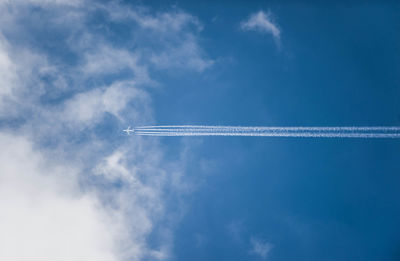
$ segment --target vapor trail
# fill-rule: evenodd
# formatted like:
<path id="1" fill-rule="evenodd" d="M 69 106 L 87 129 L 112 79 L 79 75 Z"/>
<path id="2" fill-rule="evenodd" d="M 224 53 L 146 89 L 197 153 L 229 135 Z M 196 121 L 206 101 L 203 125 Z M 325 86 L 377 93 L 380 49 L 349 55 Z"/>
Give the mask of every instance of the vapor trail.
<path id="1" fill-rule="evenodd" d="M 361 127 L 253 127 L 231 126 L 207 126 L 185 125 L 163 125 L 161 126 L 147 126 L 137 127 L 133 129 L 133 134 L 144 136 L 252 136 L 275 137 L 305 137 L 328 138 L 400 138 L 400 127 L 385 127 L 381 126 Z"/>

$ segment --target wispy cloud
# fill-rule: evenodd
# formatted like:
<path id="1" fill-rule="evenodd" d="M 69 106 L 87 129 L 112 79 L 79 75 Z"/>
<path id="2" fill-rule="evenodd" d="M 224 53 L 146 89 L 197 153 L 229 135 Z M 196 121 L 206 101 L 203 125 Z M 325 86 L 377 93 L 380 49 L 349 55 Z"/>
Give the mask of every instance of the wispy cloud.
<path id="1" fill-rule="evenodd" d="M 264 259 L 266 259 L 273 246 L 272 244 L 263 240 L 256 238 L 252 237 L 250 240 L 251 246 L 250 253 L 253 254 L 257 255 Z"/>
<path id="2" fill-rule="evenodd" d="M 43 6 L 46 5 L 60 5 L 73 6 L 77 6 L 82 4 L 86 1 L 82 0 L 13 0 L 15 1 L 7 0 L 0 0 L 0 4 L 11 4 L 13 1 L 13 3 L 22 4 L 31 4 Z"/>
<path id="3" fill-rule="evenodd" d="M 277 42 L 278 40 L 279 42 L 280 38 L 281 32 L 277 24 L 272 20 L 272 16 L 271 13 L 266 13 L 262 11 L 249 15 L 251 16 L 246 20 L 241 22 L 240 27 L 242 30 L 247 31 L 256 31 L 262 33 L 271 34 Z"/>
<path id="4" fill-rule="evenodd" d="M 156 142 L 139 138 L 128 139 L 120 134 L 120 126 L 135 123 L 153 122 L 148 88 L 158 82 L 150 73 L 151 69 L 164 70 L 171 67 L 201 72 L 213 64 L 199 44 L 200 24 L 195 17 L 183 11 L 172 10 L 154 14 L 143 8 L 134 9 L 128 5 L 104 4 L 93 1 L 0 1 L 0 88 L 0 121 L 11 119 L 19 123 L 15 126 L 5 126 L 0 129 L 0 208 L 6 213 L 0 216 L 0 260 L 96 260 L 105 261 L 150 259 L 161 260 L 169 257 L 173 240 L 172 223 L 178 221 L 169 218 L 172 210 L 168 209 L 167 200 L 175 200 L 186 187 L 181 180 L 185 167 L 184 159 L 175 163 L 165 164 L 162 147 Z M 108 26 L 115 23 L 129 30 L 123 41 L 116 41 Z M 177 186 L 184 186 L 172 196 L 167 197 L 165 192 Z M 150 235 L 158 238 L 160 243 L 151 245 L 147 243 Z M 179 177 L 179 182 L 174 182 L 174 176 Z M 103 19 L 98 19 L 97 15 L 104 15 Z"/>
<path id="5" fill-rule="evenodd" d="M 209 58 L 199 44 L 199 40 L 198 33 L 203 30 L 203 26 L 197 18 L 187 13 L 178 10 L 174 10 L 169 13 L 158 13 L 151 15 L 149 11 L 145 9 L 140 12 L 130 9 L 122 9 L 118 6 L 114 5 L 110 14 L 111 19 L 117 22 L 126 21 L 131 21 L 136 23 L 141 30 L 145 30 L 146 35 L 150 35 L 153 39 L 148 39 L 153 45 L 157 46 L 162 45 L 161 51 L 154 50 L 147 50 L 150 55 L 150 61 L 155 68 L 163 70 L 167 69 L 171 71 L 175 69 L 184 70 L 188 69 L 201 72 L 215 64 L 213 60 Z M 145 46 L 143 49 L 146 50 Z"/>
<path id="6" fill-rule="evenodd" d="M 128 70 L 135 77 L 135 81 L 139 83 L 147 83 L 151 82 L 148 74 L 147 67 L 144 65 L 139 64 L 140 54 L 132 52 L 123 48 L 114 48 L 107 44 L 104 44 L 100 46 L 92 46 L 89 51 L 85 53 L 84 60 L 82 66 L 82 70 L 88 77 L 98 75 L 106 76 L 107 75 L 114 75 L 119 73 L 124 70 Z"/>
<path id="7" fill-rule="evenodd" d="M 179 69 L 188 68 L 196 71 L 201 72 L 213 65 L 214 61 L 207 59 L 202 58 L 203 51 L 195 41 L 190 37 L 179 46 L 175 47 L 172 46 L 168 48 L 168 50 L 158 54 L 153 54 L 151 58 L 151 62 L 159 69 L 169 69 L 169 70 L 178 68 Z"/>
<path id="8" fill-rule="evenodd" d="M 242 221 L 234 220 L 229 223 L 227 227 L 227 230 L 231 239 L 235 242 L 238 243 L 242 243 L 245 232 L 245 227 Z"/>
<path id="9" fill-rule="evenodd" d="M 127 81 L 128 82 L 115 82 L 108 86 L 95 88 L 85 92 L 78 93 L 66 101 L 60 112 L 63 116 L 61 121 L 68 125 L 69 123 L 73 127 L 79 126 L 82 127 L 89 127 L 99 122 L 103 118 L 105 113 L 107 113 L 115 117 L 122 122 L 124 121 L 124 115 L 128 114 L 125 110 L 129 110 L 128 103 L 133 102 L 145 105 L 149 97 L 146 92 L 135 87 L 135 83 Z M 130 112 L 133 121 L 140 117 L 138 116 L 134 110 Z"/>

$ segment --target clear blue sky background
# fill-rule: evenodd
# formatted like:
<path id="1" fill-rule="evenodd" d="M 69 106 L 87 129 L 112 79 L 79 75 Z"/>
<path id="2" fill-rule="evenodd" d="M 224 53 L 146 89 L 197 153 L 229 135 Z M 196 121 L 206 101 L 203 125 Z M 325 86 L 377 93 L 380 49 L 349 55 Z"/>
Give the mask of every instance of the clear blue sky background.
<path id="1" fill-rule="evenodd" d="M 394 3 L 338 3 L 318 4 L 313 2 L 284 4 L 278 1 L 226 2 L 173 1 L 181 8 L 198 17 L 205 24 L 201 34 L 204 50 L 217 60 L 214 66 L 200 75 L 187 73 L 176 76 L 165 73 L 159 75 L 167 89 L 153 91 L 156 120 L 158 124 L 188 124 L 280 126 L 399 126 L 400 102 L 400 28 L 399 5 Z M 178 229 L 177 239 L 174 249 L 177 260 L 259 260 L 259 256 L 249 254 L 251 236 L 263 239 L 273 245 L 267 260 L 400 260 L 400 152 L 400 142 L 396 140 L 314 139 L 228 137 L 198 138 L 199 144 L 189 152 L 194 165 L 187 175 L 204 178 L 201 188 L 189 197 L 187 211 Z M 270 35 L 239 31 L 239 22 L 258 10 L 271 11 L 281 31 L 281 43 L 278 47 Z M 176 149 L 185 139 L 160 138 L 172 157 L 177 157 Z M 198 166 L 199 157 L 213 163 L 207 173 Z M 167 8 L 172 2 L 154 3 L 155 8 Z"/>

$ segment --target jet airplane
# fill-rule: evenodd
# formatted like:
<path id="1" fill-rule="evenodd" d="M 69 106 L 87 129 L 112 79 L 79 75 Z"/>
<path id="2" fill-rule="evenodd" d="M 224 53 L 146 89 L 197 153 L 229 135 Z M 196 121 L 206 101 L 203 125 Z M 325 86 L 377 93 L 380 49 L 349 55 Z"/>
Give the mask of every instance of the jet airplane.
<path id="1" fill-rule="evenodd" d="M 134 132 L 134 128 L 133 130 L 130 126 L 126 129 L 122 131 L 126 132 L 129 136 L 131 132 L 132 134 Z"/>

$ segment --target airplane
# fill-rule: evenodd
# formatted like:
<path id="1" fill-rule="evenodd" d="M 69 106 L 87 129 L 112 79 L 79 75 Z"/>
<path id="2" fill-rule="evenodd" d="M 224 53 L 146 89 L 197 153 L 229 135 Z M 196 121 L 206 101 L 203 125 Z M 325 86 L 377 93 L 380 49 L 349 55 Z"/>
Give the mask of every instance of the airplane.
<path id="1" fill-rule="evenodd" d="M 132 130 L 130 126 L 126 129 L 122 131 L 126 132 L 129 136 L 132 131 L 133 134 L 134 130 L 133 128 Z"/>

